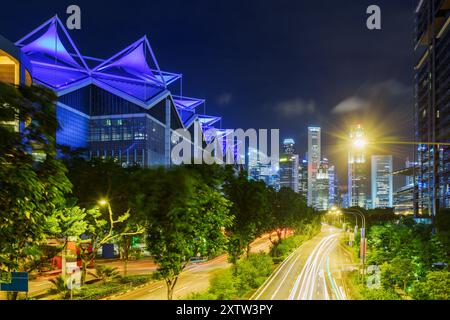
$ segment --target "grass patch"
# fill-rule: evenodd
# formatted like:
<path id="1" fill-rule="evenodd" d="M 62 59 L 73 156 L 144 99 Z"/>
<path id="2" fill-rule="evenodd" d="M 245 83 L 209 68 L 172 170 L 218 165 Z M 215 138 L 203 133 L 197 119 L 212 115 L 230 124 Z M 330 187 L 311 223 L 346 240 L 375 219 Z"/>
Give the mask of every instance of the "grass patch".
<path id="1" fill-rule="evenodd" d="M 84 286 L 79 290 L 73 291 L 73 300 L 96 300 L 108 297 L 112 295 L 118 294 L 126 291 L 134 287 L 148 283 L 154 280 L 152 275 L 137 275 L 135 276 L 131 276 L 123 277 L 119 278 L 107 283 L 99 282 Z"/>

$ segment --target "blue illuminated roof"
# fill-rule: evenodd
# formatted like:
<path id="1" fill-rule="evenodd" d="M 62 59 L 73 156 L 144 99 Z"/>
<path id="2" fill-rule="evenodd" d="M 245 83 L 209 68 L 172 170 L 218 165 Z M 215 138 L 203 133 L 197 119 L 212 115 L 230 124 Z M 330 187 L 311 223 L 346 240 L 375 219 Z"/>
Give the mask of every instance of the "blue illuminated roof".
<path id="1" fill-rule="evenodd" d="M 33 77 L 40 82 L 54 89 L 60 89 L 74 83 L 84 79 L 89 76 L 89 70 L 83 58 L 74 44 L 61 22 L 57 17 L 53 17 L 35 30 L 16 42 L 17 46 L 21 47 L 21 51 L 28 57 L 33 67 Z"/>
<path id="2" fill-rule="evenodd" d="M 187 97 L 173 96 L 173 98 L 174 102 L 177 107 L 178 108 L 184 110 L 193 111 L 199 106 L 205 103 L 205 100 L 201 99 L 191 98 Z"/>
<path id="3" fill-rule="evenodd" d="M 199 122 L 203 125 L 201 126 L 207 127 L 211 127 L 215 124 L 221 120 L 221 117 L 212 116 L 204 115 L 199 115 Z"/>
<path id="4" fill-rule="evenodd" d="M 33 77 L 36 81 L 64 95 L 68 90 L 91 83 L 108 88 L 118 94 L 122 93 L 131 100 L 136 99 L 146 105 L 150 105 L 151 99 L 167 91 L 168 86 L 181 78 L 182 74 L 161 71 L 147 37 L 144 36 L 106 60 L 81 55 L 59 18 L 56 15 L 15 43 L 30 61 L 33 68 Z M 178 115 L 184 126 L 189 127 L 197 118 L 205 132 L 216 124 L 221 121 L 220 117 L 196 114 L 196 109 L 200 106 L 205 104 L 205 100 L 187 97 L 172 96 Z"/>

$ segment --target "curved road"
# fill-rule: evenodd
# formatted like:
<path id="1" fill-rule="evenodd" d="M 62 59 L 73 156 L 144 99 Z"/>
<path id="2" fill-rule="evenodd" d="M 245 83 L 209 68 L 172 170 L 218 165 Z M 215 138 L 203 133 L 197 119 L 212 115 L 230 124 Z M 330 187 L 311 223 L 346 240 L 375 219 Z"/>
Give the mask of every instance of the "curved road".
<path id="1" fill-rule="evenodd" d="M 342 272 L 353 268 L 351 254 L 341 246 L 339 242 L 341 234 L 341 230 L 328 226 L 323 226 L 321 233 L 312 239 L 306 242 L 291 254 L 275 271 L 272 275 L 255 293 L 252 298 L 254 300 L 347 300 L 347 296 L 343 274 Z"/>

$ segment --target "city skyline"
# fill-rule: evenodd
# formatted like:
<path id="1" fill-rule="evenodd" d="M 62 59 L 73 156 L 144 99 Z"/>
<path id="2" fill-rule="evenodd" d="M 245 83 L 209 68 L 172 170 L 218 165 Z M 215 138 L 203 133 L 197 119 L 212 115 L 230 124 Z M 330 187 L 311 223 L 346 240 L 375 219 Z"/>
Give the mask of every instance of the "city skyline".
<path id="1" fill-rule="evenodd" d="M 413 140 L 412 122 L 405 118 L 412 105 L 413 39 L 412 31 L 415 2 L 380 0 L 378 4 L 383 8 L 383 32 L 371 32 L 365 27 L 366 9 L 370 3 L 349 1 L 341 1 L 339 12 L 333 10 L 325 13 L 320 3 L 296 1 L 285 7 L 271 1 L 225 4 L 202 0 L 192 4 L 177 0 L 145 2 L 130 1 L 129 6 L 81 0 L 77 2 L 83 12 L 81 30 L 69 30 L 70 35 L 83 53 L 90 56 L 106 59 L 146 33 L 163 69 L 184 74 L 184 95 L 191 94 L 206 100 L 205 113 L 221 115 L 223 128 L 282 128 L 281 136 L 292 137 L 297 141 L 300 155 L 306 153 L 308 147 L 302 141 L 307 140 L 307 132 L 301 129 L 312 125 L 324 127 L 322 146 L 328 157 L 333 158 L 342 184 L 346 182 L 346 157 L 335 147 L 353 122 L 364 122 L 366 129 L 380 130 L 372 119 L 379 119 L 385 112 L 394 113 L 395 119 L 383 128 L 386 135 L 409 141 Z M 8 10 L 1 10 L 2 35 L 11 40 L 18 39 L 56 13 L 64 20 L 67 16 L 66 5 L 45 0 L 30 4 L 25 12 L 19 2 L 8 2 Z M 400 151 L 392 152 L 396 166 L 401 166 L 406 156 L 413 158 L 413 147 L 400 147 Z M 171 13 L 163 19 L 158 16 L 146 20 L 146 12 L 183 12 L 183 18 Z M 346 112 L 357 101 L 362 101 L 362 109 L 357 112 Z M 348 59 L 347 50 L 356 54 L 359 59 Z M 249 21 L 246 16 L 272 17 Z M 114 41 L 104 40 L 106 34 L 115 34 Z M 327 41 L 330 29 L 335 33 L 332 41 Z M 316 25 L 313 31 L 305 27 L 308 24 Z M 275 20 L 286 21 L 279 25 Z M 378 104 L 375 112 L 371 106 Z M 24 21 L 19 26 L 15 21 Z"/>

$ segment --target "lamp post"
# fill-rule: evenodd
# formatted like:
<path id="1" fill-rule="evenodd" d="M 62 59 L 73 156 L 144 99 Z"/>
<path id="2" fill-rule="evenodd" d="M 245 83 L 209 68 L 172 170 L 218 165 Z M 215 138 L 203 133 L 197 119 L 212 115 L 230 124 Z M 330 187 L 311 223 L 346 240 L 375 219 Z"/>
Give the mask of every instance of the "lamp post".
<path id="1" fill-rule="evenodd" d="M 366 221 L 364 213 L 362 213 L 359 209 L 351 208 L 352 211 L 348 211 L 348 212 L 352 212 L 357 214 L 361 217 L 362 223 L 361 233 L 360 248 L 360 254 L 362 262 L 363 270 L 363 278 L 365 275 L 365 262 L 366 250 L 366 246 L 367 244 L 365 235 L 366 227 Z"/>

